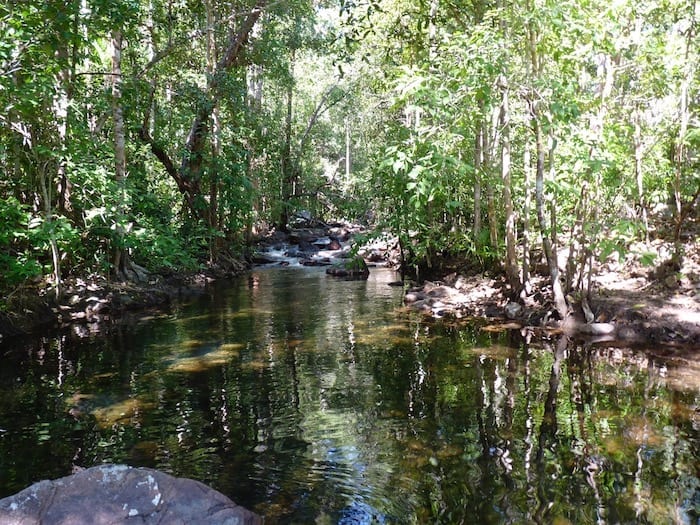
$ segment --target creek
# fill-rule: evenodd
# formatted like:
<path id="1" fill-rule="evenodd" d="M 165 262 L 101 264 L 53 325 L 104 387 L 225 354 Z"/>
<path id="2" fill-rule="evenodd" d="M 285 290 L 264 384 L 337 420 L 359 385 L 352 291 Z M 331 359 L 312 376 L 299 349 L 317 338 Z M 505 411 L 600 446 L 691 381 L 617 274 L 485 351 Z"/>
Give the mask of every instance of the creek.
<path id="1" fill-rule="evenodd" d="M 154 468 L 207 483 L 273 523 L 361 524 L 380 523 L 697 523 L 700 518 L 700 363 L 684 357 L 664 358 L 648 351 L 570 343 L 564 339 L 526 340 L 517 332 L 490 332 L 475 324 L 456 327 L 424 319 L 402 307 L 402 289 L 387 285 L 397 277 L 388 269 L 374 269 L 366 282 L 331 279 L 320 268 L 259 268 L 229 283 L 216 283 L 202 296 L 174 305 L 170 311 L 113 325 L 106 333 L 67 332 L 4 343 L 0 350 L 0 498 L 12 494 L 38 480 L 68 475 L 74 467 L 111 462 Z"/>

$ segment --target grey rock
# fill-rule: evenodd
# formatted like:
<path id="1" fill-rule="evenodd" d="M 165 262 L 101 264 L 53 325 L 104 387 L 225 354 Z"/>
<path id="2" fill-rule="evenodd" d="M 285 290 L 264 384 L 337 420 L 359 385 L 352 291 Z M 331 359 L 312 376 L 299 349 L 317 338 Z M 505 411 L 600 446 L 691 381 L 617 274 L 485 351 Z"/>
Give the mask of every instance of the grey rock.
<path id="1" fill-rule="evenodd" d="M 153 469 L 128 467 L 124 465 L 101 465 L 84 470 L 70 476 L 50 481 L 41 481 L 12 496 L 0 500 L 0 523 L 7 525 L 37 525 L 41 524 L 62 525 L 111 525 L 123 523 L 185 525 L 257 525 L 263 523 L 262 518 L 235 503 L 227 497 L 199 482 L 184 478 L 177 478 Z"/>
<path id="2" fill-rule="evenodd" d="M 452 295 L 454 291 L 450 288 L 445 286 L 438 286 L 431 289 L 427 292 L 430 297 L 439 298 L 448 298 Z"/>
<path id="3" fill-rule="evenodd" d="M 404 302 L 407 304 L 414 303 L 418 301 L 423 300 L 425 296 L 421 293 L 417 292 L 409 292 L 405 294 L 404 298 Z"/>
<path id="4" fill-rule="evenodd" d="M 581 326 L 579 331 L 584 334 L 597 335 L 604 335 L 613 334 L 616 329 L 615 325 L 611 323 L 591 323 L 589 324 L 585 324 Z"/>
<path id="5" fill-rule="evenodd" d="M 505 306 L 504 310 L 506 318 L 513 320 L 518 318 L 523 314 L 524 310 L 523 306 L 518 303 L 514 302 L 510 302 Z"/>

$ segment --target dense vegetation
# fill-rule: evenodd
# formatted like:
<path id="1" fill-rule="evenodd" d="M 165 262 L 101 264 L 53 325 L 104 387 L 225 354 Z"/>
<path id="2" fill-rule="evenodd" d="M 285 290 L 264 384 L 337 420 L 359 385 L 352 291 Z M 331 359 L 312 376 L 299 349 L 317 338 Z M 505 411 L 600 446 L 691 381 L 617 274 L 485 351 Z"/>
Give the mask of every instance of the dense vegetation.
<path id="1" fill-rule="evenodd" d="M 689 0 L 602 1 L 498 0 L 382 0 L 328 2 L 307 0 L 128 0 L 4 0 L 0 9 L 0 288 L 10 294 L 29 283 L 45 280 L 58 295 L 67 276 L 104 275 L 140 280 L 150 271 L 181 271 L 238 258 L 255 235 L 272 227 L 284 230 L 296 212 L 309 209 L 316 217 L 360 220 L 398 237 L 406 266 L 424 269 L 449 256 L 485 265 L 502 264 L 513 291 L 528 290 L 534 253 L 547 262 L 559 311 L 565 307 L 565 293 L 585 289 L 597 261 L 628 255 L 630 243 L 660 234 L 657 218 L 666 214 L 667 236 L 677 243 L 673 259 L 680 259 L 684 224 L 698 214 L 699 174 L 697 1 Z M 564 252 L 569 262 L 561 276 L 557 259 Z M 651 262 L 657 253 L 636 253 Z"/>

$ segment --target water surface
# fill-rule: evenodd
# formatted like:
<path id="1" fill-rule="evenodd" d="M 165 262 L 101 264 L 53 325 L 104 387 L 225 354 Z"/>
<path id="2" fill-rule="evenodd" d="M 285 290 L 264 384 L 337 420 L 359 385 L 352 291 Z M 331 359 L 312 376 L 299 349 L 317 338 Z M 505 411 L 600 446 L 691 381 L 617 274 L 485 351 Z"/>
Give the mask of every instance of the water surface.
<path id="1" fill-rule="evenodd" d="M 0 498 L 39 480 L 67 475 L 74 467 L 116 462 L 153 468 L 203 481 L 266 517 L 268 523 L 368 524 L 373 523 L 698 523 L 700 512 L 700 363 L 687 356 L 661 359 L 641 350 L 584 346 L 563 340 L 525 341 L 518 333 L 498 333 L 425 321 L 401 308 L 402 289 L 386 285 L 397 277 L 387 270 L 375 270 L 368 281 L 333 280 L 317 269 L 261 269 L 231 283 L 217 283 L 204 296 L 159 315 L 113 328 L 107 336 L 70 333 L 0 347 Z"/>

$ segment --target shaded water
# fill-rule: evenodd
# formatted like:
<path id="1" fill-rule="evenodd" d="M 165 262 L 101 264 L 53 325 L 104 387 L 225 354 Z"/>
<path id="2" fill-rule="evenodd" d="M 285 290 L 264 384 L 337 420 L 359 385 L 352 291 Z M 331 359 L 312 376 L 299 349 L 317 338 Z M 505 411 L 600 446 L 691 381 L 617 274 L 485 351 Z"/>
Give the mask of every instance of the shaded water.
<path id="1" fill-rule="evenodd" d="M 268 523 L 368 524 L 373 523 L 698 523 L 700 512 L 700 363 L 688 359 L 666 361 L 624 349 L 583 347 L 562 341 L 525 342 L 518 336 L 428 323 L 401 309 L 401 290 L 386 285 L 396 277 L 388 271 L 375 270 L 369 281 L 340 281 L 327 278 L 321 270 L 259 270 L 229 285 L 218 284 L 205 296 L 160 317 L 115 328 L 109 335 L 80 338 L 69 334 L 0 348 L 0 497 L 16 492 L 36 480 L 68 475 L 74 465 L 89 466 L 109 461 L 152 467 L 205 482 L 266 517 Z"/>

